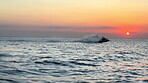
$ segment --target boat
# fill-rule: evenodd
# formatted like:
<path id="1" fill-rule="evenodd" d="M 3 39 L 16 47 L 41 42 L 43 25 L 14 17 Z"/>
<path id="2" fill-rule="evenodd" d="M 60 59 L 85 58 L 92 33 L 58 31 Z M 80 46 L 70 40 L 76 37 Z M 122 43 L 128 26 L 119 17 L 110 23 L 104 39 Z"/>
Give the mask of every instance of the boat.
<path id="1" fill-rule="evenodd" d="M 90 43 L 101 43 L 111 41 L 109 39 L 102 36 L 102 37 L 98 35 L 89 35 L 91 36 L 86 36 L 83 38 L 79 40 L 79 42 Z"/>
<path id="2" fill-rule="evenodd" d="M 97 42 L 99 43 L 108 42 L 110 40 L 102 36 L 102 39 Z"/>

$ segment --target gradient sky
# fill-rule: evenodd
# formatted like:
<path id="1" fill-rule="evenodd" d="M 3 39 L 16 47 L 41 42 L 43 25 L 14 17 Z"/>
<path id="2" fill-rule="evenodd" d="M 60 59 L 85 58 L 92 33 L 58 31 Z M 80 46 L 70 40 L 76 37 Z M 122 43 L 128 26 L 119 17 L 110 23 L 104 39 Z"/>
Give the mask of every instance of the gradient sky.
<path id="1" fill-rule="evenodd" d="M 31 36 L 36 37 L 81 37 L 88 34 L 98 34 L 111 38 L 148 38 L 148 0 L 0 0 L 0 36 L 27 36 L 27 37 Z M 127 36 L 125 34 L 127 31 L 131 33 L 131 35 Z"/>

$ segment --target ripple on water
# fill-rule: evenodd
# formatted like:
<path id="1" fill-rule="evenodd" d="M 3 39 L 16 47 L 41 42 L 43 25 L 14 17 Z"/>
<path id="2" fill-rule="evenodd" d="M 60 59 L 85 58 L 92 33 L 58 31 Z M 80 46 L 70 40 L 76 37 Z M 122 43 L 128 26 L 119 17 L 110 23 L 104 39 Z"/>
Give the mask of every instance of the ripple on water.
<path id="1" fill-rule="evenodd" d="M 0 82 L 3 83 L 20 83 L 18 82 L 13 79 L 6 79 L 0 78 Z"/>
<path id="2" fill-rule="evenodd" d="M 53 64 L 53 65 L 66 66 L 73 67 L 73 66 L 64 61 L 52 61 L 45 60 L 41 61 L 35 61 L 36 64 L 40 64 L 49 65 Z"/>
<path id="3" fill-rule="evenodd" d="M 3 57 L 1 58 L 6 57 L 12 57 L 12 55 L 6 54 L 0 54 L 0 57 Z"/>

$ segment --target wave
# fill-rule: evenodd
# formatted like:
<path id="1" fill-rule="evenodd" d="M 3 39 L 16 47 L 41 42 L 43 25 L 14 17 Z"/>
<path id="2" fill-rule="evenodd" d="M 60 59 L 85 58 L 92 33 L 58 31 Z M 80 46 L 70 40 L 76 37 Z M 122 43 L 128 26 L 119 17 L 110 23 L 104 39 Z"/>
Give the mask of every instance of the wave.
<path id="1" fill-rule="evenodd" d="M 7 83 L 7 82 L 14 83 L 19 83 L 14 80 L 15 79 L 10 79 L 6 78 L 8 79 L 1 78 L 0 81 L 0 82 Z"/>
<path id="2" fill-rule="evenodd" d="M 75 65 L 88 66 L 101 66 L 99 65 L 88 63 L 75 61 L 67 61 L 69 62 L 61 61 L 52 61 L 44 60 L 42 61 L 36 61 L 33 63 L 39 64 L 50 65 L 48 64 L 52 65 L 51 64 L 55 65 L 66 66 L 73 67 L 72 64 Z"/>
<path id="3" fill-rule="evenodd" d="M 5 54 L 0 54 L 0 57 L 11 57 L 13 55 Z"/>
<path id="4" fill-rule="evenodd" d="M 43 64 L 45 65 L 48 64 L 46 65 L 51 64 L 64 66 L 72 66 L 63 61 L 51 61 L 45 60 L 43 61 L 37 61 L 34 63 L 39 64 Z"/>

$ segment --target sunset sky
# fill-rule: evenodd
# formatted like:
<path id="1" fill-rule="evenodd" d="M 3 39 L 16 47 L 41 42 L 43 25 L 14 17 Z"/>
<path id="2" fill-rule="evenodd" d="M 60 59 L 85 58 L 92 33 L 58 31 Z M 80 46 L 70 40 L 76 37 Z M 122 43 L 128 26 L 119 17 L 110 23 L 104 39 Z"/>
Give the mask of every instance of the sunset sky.
<path id="1" fill-rule="evenodd" d="M 80 37 L 91 34 L 99 34 L 106 37 L 111 38 L 148 38 L 148 0 L 0 0 L 0 36 L 13 36 L 34 37 Z M 126 35 L 126 32 L 130 32 L 130 35 Z"/>

